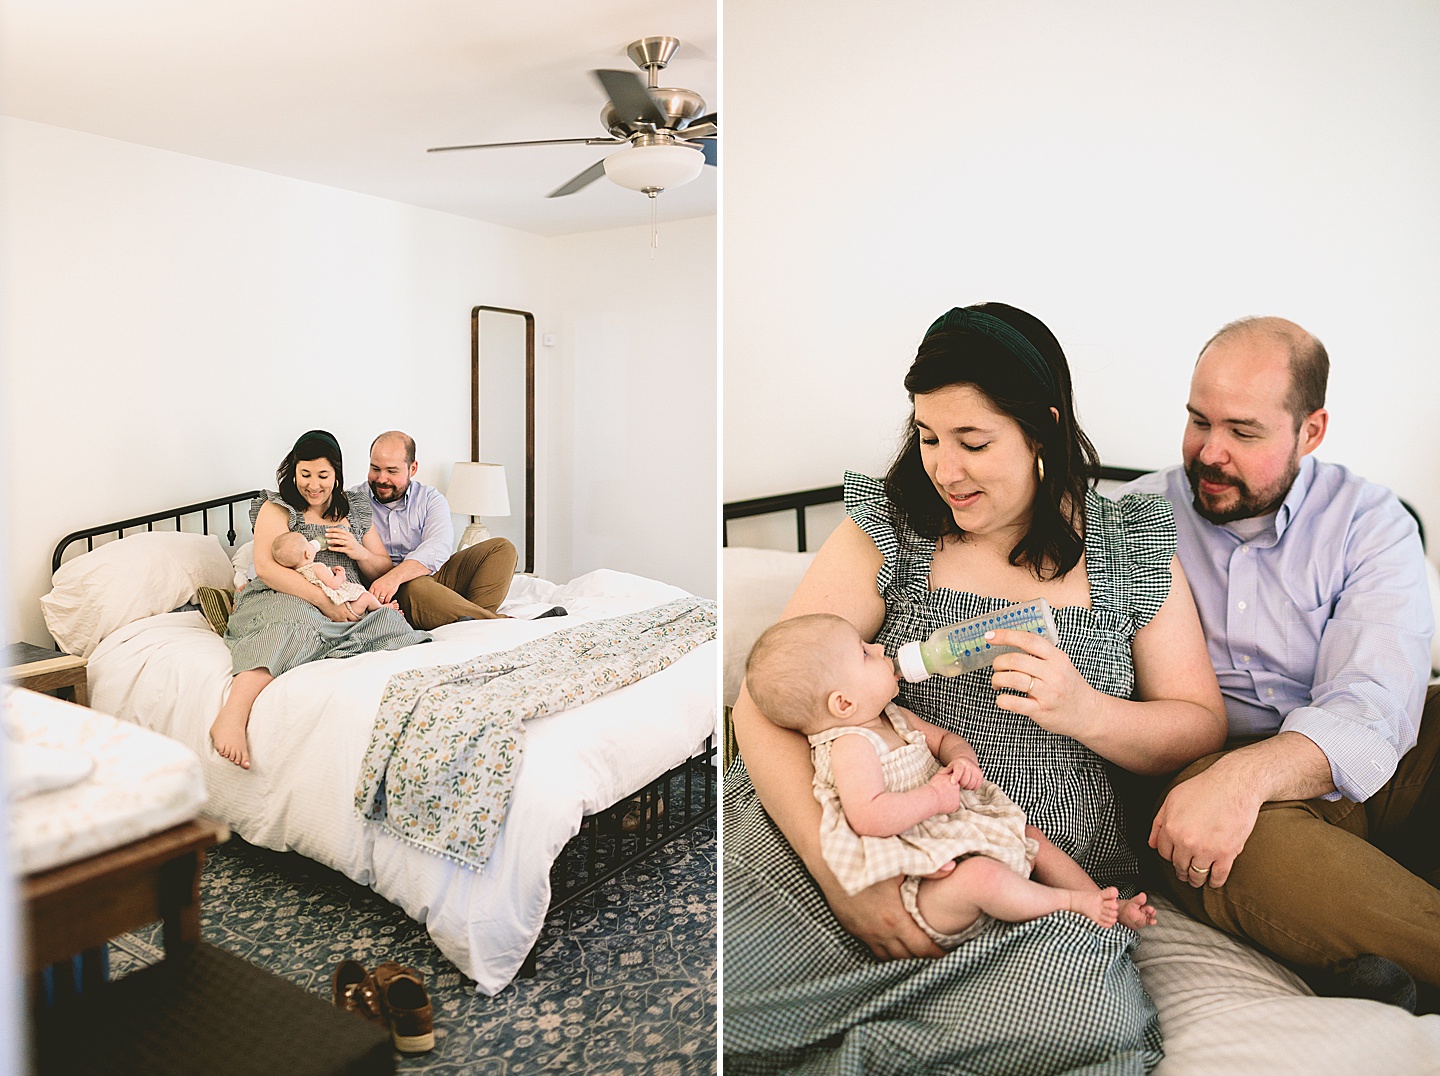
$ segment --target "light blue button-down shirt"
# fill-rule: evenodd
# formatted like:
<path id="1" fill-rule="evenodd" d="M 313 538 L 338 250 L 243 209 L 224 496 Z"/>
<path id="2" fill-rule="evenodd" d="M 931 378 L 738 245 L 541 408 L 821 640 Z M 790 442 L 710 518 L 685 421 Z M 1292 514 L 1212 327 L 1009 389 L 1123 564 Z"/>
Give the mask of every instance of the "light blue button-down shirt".
<path id="1" fill-rule="evenodd" d="M 1227 526 L 1210 524 L 1194 511 L 1191 487 L 1179 466 L 1132 481 L 1116 493 L 1142 492 L 1163 495 L 1174 506 L 1178 532 L 1178 553 L 1196 600 L 1209 651 L 1225 699 L 1231 739 L 1247 740 L 1289 730 L 1304 734 L 1326 752 L 1337 794 L 1362 803 L 1392 777 L 1399 760 L 1415 743 L 1430 667 L 1429 645 L 1434 626 L 1420 539 L 1415 522 L 1392 492 L 1336 465 L 1305 456 L 1296 479 L 1270 524 L 1248 540 Z"/>
<path id="2" fill-rule="evenodd" d="M 432 575 L 446 562 L 453 552 L 454 530 L 448 503 L 438 490 L 412 480 L 400 499 L 384 504 L 375 500 L 367 482 L 347 489 L 348 495 L 368 498 L 373 510 L 373 522 L 378 535 L 395 565 L 406 559 L 422 564 Z"/>

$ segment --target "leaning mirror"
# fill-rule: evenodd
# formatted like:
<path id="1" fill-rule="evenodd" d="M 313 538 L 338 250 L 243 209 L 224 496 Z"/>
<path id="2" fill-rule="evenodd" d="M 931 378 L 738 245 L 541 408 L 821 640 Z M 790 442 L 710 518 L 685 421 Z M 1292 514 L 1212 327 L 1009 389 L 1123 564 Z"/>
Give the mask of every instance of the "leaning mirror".
<path id="1" fill-rule="evenodd" d="M 534 317 L 530 312 L 481 305 L 472 309 L 471 461 L 503 465 L 511 514 L 482 519 L 492 535 L 507 537 L 517 548 L 521 572 L 534 573 L 534 413 Z"/>

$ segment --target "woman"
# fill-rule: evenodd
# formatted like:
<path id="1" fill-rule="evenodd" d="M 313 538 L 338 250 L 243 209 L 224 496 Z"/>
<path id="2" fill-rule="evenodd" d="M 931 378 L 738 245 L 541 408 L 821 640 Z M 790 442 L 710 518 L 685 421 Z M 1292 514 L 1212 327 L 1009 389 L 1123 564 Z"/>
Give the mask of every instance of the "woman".
<path id="1" fill-rule="evenodd" d="M 1056 339 L 1035 317 L 999 303 L 952 310 L 929 328 L 904 383 L 914 406 L 912 430 L 883 484 L 854 474 L 846 477 L 847 517 L 824 545 L 782 615 L 835 612 L 890 652 L 941 627 L 1016 603 L 1044 597 L 1054 609 L 1061 648 L 1027 633 L 1005 633 L 996 641 L 1024 649 L 997 657 L 993 668 L 902 686 L 901 704 L 972 742 L 982 770 L 1099 883 L 1133 895 L 1136 870 L 1107 766 L 1153 775 L 1173 771 L 1223 744 L 1224 709 L 1179 560 L 1172 510 L 1158 498 L 1128 497 L 1115 505 L 1087 489 L 1096 452 L 1075 421 L 1068 364 Z M 811 791 L 813 773 L 805 738 L 768 722 L 742 690 L 733 718 L 743 760 L 726 776 L 726 1062 L 837 1067 L 900 1050 L 916 1068 L 1053 1071 L 1122 1056 L 1153 1065 L 1159 1055 L 1154 1012 L 1126 956 L 1132 936 L 1120 928 L 1099 936 L 1067 916 L 992 928 L 937 965 L 875 964 L 863 948 L 884 960 L 943 955 L 904 910 L 896 877 L 848 898 L 819 853 L 820 808 Z M 1036 1004 L 1060 989 L 1060 1005 Z M 922 1047 L 907 1037 L 923 1027 Z"/>
<path id="2" fill-rule="evenodd" d="M 257 577 L 240 591 L 224 637 L 232 652 L 233 679 L 230 692 L 210 731 L 217 753 L 242 768 L 250 768 L 246 731 L 255 698 L 276 677 L 293 667 L 323 657 L 342 658 L 377 650 L 395 649 L 432 638 L 427 632 L 413 630 L 396 610 L 382 607 L 362 617 L 345 604 L 332 602 L 323 590 L 274 560 L 272 549 L 276 538 L 287 529 L 323 543 L 315 560 L 332 568 L 344 567 L 348 579 L 363 579 L 367 585 L 393 566 L 372 525 L 368 498 L 349 498 L 344 490 L 341 450 L 334 436 L 320 429 L 304 433 L 276 469 L 278 490 L 255 498 L 250 509 Z"/>

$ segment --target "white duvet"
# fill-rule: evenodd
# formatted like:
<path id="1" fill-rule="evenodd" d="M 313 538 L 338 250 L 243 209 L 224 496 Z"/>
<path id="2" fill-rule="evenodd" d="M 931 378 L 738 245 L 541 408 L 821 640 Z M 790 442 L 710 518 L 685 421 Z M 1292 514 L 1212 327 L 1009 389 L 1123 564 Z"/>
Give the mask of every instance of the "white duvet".
<path id="1" fill-rule="evenodd" d="M 401 669 L 463 661 L 480 653 L 504 650 L 582 621 L 621 615 L 687 595 L 677 587 L 605 569 L 561 585 L 519 576 L 503 609 L 544 603 L 565 606 L 569 616 L 459 623 L 436 630 L 434 642 L 342 660 L 321 660 L 290 670 L 270 684 L 257 700 L 248 729 L 252 768 L 244 772 L 220 758 L 209 744 L 208 729 L 231 684 L 229 650 L 196 612 L 162 614 L 133 622 L 107 637 L 88 660 L 91 706 L 166 734 L 190 746 L 203 758 L 209 800 L 204 813 L 225 821 L 251 843 L 279 850 L 293 849 L 373 888 L 426 926 L 437 947 L 487 994 L 497 993 L 513 978 L 539 935 L 550 899 L 549 871 L 562 846 L 577 833 L 583 815 L 606 807 L 696 752 L 716 728 L 717 644 L 707 643 L 660 673 L 576 709 L 527 722 L 527 741 L 502 834 L 484 871 L 475 871 L 421 851 L 362 821 L 354 807 L 356 778 L 386 680 Z"/>

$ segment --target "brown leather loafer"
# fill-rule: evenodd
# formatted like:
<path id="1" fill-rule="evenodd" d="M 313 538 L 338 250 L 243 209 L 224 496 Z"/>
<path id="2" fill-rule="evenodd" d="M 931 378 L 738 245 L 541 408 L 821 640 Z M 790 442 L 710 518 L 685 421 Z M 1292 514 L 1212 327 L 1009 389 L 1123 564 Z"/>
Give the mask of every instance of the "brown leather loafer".
<path id="1" fill-rule="evenodd" d="M 332 976 L 332 998 L 336 1006 L 372 1022 L 383 1023 L 383 1016 L 380 1005 L 380 994 L 374 978 L 359 962 L 347 959 L 336 968 Z"/>
<path id="2" fill-rule="evenodd" d="M 420 973 L 413 968 L 403 967 L 393 962 L 386 962 L 376 968 L 372 976 L 379 990 L 380 1002 L 396 1049 L 403 1053 L 420 1053 L 432 1050 L 434 1046 L 433 1019 L 432 1007 Z"/>

